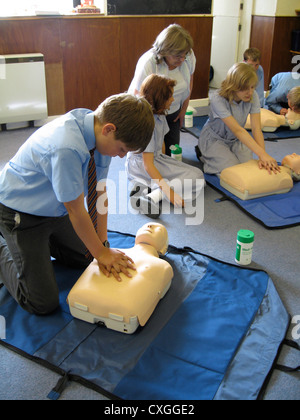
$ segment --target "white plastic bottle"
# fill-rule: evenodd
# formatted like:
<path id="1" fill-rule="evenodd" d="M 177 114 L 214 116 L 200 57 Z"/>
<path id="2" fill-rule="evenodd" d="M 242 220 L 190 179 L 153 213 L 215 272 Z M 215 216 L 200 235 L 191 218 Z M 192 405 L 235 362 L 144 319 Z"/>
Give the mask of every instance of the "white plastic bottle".
<path id="1" fill-rule="evenodd" d="M 255 236 L 253 232 L 248 230 L 241 230 L 238 232 L 237 239 L 236 257 L 235 261 L 240 265 L 246 266 L 247 265 L 251 264 L 252 260 L 253 253 L 253 249 Z"/>
<path id="2" fill-rule="evenodd" d="M 176 160 L 178 161 L 182 161 L 182 148 L 177 144 L 174 146 L 173 144 L 170 148 L 171 152 L 171 157 Z"/>
<path id="3" fill-rule="evenodd" d="M 187 111 L 185 115 L 185 127 L 188 128 L 192 128 L 193 126 L 193 111 L 191 110 L 187 110 Z"/>

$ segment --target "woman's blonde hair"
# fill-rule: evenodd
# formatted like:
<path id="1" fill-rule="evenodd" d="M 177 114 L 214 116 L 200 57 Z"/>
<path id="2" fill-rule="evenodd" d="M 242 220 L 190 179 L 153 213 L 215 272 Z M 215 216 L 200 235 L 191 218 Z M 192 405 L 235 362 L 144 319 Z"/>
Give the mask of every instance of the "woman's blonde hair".
<path id="1" fill-rule="evenodd" d="M 146 78 L 142 84 L 140 91 L 140 95 L 144 97 L 151 104 L 154 114 L 161 115 L 165 115 L 167 111 L 166 106 L 167 102 L 172 96 L 176 85 L 176 81 L 160 75 L 152 74 Z"/>
<path id="2" fill-rule="evenodd" d="M 108 98 L 101 104 L 95 112 L 95 116 L 102 126 L 109 123 L 115 124 L 116 129 L 115 139 L 121 141 L 132 151 L 137 151 L 141 153 L 146 149 L 152 138 L 155 125 L 152 109 L 148 101 L 144 98 L 139 98 L 129 94 L 125 93 L 123 94 L 115 95 Z"/>
<path id="3" fill-rule="evenodd" d="M 291 107 L 294 107 L 296 112 L 299 113 L 300 113 L 300 86 L 294 88 L 289 92 L 288 97 Z"/>
<path id="4" fill-rule="evenodd" d="M 193 40 L 189 32 L 179 25 L 177 24 L 173 24 L 163 30 L 158 36 L 153 46 L 155 56 L 157 64 L 160 64 L 165 57 L 170 56 L 175 56 L 183 54 L 189 54 L 193 48 L 194 44 Z"/>
<path id="5" fill-rule="evenodd" d="M 233 102 L 236 93 L 242 91 L 249 89 L 252 85 L 256 87 L 258 83 L 258 79 L 257 75 L 255 71 L 252 67 L 245 63 L 237 63 L 230 69 L 225 80 L 222 83 L 219 95 L 223 97 L 229 101 L 229 102 Z"/>

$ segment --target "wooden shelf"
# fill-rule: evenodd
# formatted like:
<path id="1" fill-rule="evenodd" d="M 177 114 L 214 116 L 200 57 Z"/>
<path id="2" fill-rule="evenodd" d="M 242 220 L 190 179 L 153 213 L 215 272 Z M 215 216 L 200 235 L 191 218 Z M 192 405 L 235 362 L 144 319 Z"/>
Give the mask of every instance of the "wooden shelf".
<path id="1" fill-rule="evenodd" d="M 295 55 L 300 55 L 300 52 L 295 51 L 291 50 L 290 49 L 290 53 L 291 53 Z"/>

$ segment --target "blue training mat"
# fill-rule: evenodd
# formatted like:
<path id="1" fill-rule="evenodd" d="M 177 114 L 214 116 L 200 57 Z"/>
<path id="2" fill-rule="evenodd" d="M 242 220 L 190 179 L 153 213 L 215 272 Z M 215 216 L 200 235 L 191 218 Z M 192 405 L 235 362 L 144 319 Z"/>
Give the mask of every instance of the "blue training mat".
<path id="1" fill-rule="evenodd" d="M 292 190 L 286 194 L 274 195 L 246 201 L 240 199 L 220 185 L 220 179 L 215 175 L 211 175 L 205 174 L 205 178 L 208 184 L 213 187 L 234 203 L 241 209 L 265 227 L 269 229 L 279 229 L 292 227 L 300 224 L 300 182 L 295 182 Z"/>
<path id="2" fill-rule="evenodd" d="M 188 249 L 178 249 L 171 246 L 165 259 L 174 267 L 174 279 L 170 290 L 158 306 L 147 324 L 132 335 L 127 335 L 71 318 L 66 299 L 68 293 L 81 274 L 81 270 L 73 270 L 54 263 L 60 291 L 60 306 L 52 315 L 41 317 L 30 315 L 19 307 L 3 287 L 0 291 L 0 315 L 6 319 L 6 337 L 0 343 L 56 371 L 70 380 L 76 380 L 112 398 L 133 400 L 228 400 L 232 399 L 249 400 L 257 399 L 276 357 L 289 325 L 290 318 L 283 305 L 268 274 L 262 271 L 242 268 L 222 262 Z M 109 240 L 114 248 L 128 248 L 133 246 L 135 238 L 126 234 L 110 233 Z M 58 399 L 61 391 L 58 387 L 49 394 L 49 398 Z"/>
<path id="3" fill-rule="evenodd" d="M 288 127 L 282 126 L 277 129 L 274 133 L 271 133 L 263 132 L 264 137 L 265 141 L 275 141 L 275 142 L 279 140 L 293 138 L 299 138 L 300 136 L 300 129 L 296 130 L 292 130 Z M 208 119 L 208 116 L 203 116 L 199 117 L 194 117 L 194 126 L 191 128 L 184 128 L 184 132 L 185 131 L 193 135 L 194 137 L 199 138 L 202 130 L 204 126 Z"/>

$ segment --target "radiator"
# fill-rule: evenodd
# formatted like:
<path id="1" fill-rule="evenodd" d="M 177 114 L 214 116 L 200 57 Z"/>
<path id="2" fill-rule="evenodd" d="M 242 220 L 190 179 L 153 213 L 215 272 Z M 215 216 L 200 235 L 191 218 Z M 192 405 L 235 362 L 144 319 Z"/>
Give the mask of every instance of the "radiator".
<path id="1" fill-rule="evenodd" d="M 14 123 L 44 119 L 48 117 L 46 88 L 44 58 L 42 54 L 25 54 L 21 55 L 10 55 L 0 56 L 0 124 Z"/>

